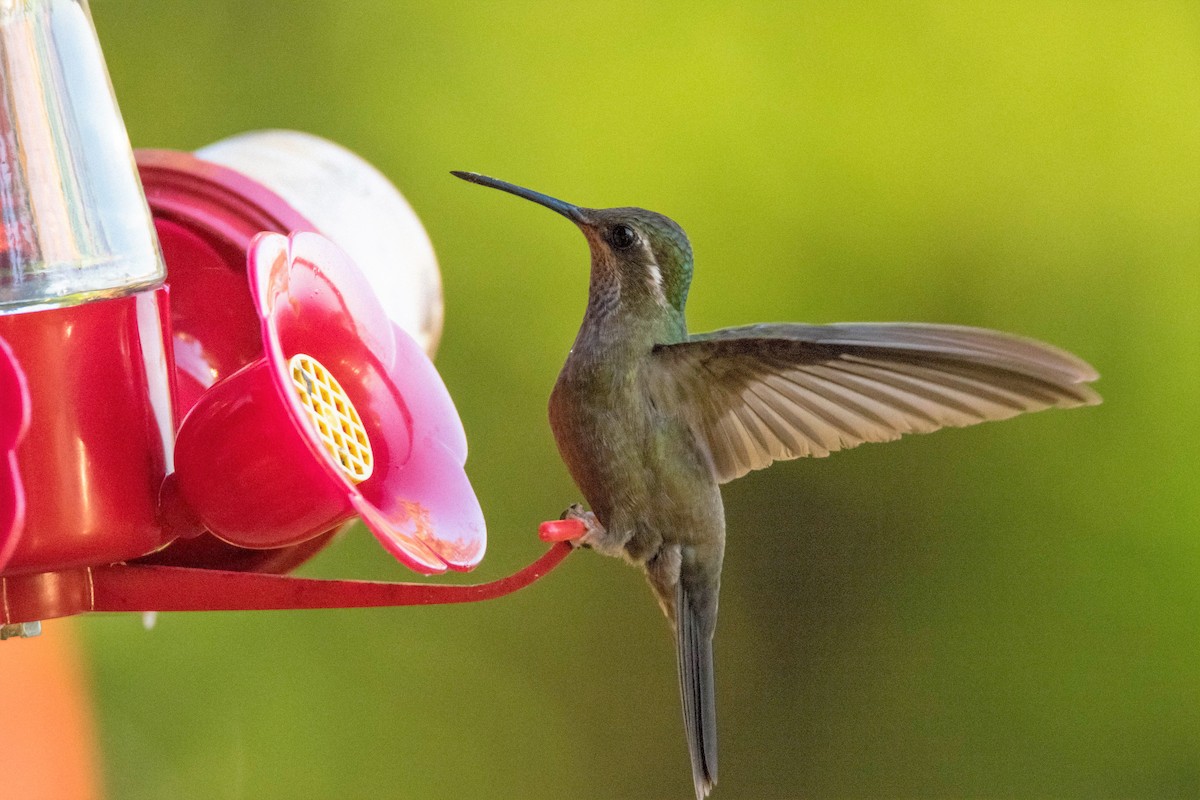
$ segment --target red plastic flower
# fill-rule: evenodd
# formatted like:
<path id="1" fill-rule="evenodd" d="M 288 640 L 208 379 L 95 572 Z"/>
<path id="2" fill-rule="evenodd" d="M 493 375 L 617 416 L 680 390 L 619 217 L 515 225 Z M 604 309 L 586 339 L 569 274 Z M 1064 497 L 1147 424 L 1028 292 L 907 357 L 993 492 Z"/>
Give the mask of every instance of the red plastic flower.
<path id="1" fill-rule="evenodd" d="M 415 570 L 427 573 L 475 567 L 484 554 L 486 537 L 482 512 L 463 469 L 468 448 L 460 420 L 439 374 L 419 346 L 389 319 L 362 274 L 335 244 L 315 232 L 259 235 L 250 248 L 248 271 L 251 292 L 261 324 L 265 355 L 207 390 L 183 422 L 176 447 L 176 467 L 181 493 L 213 534 L 241 547 L 278 547 L 300 542 L 357 513 L 386 549 Z"/>
<path id="2" fill-rule="evenodd" d="M 4 569 L 19 540 L 24 522 L 25 500 L 17 465 L 16 451 L 29 425 L 30 402 L 29 393 L 24 374 L 7 343 L 0 338 L 0 572 Z"/>

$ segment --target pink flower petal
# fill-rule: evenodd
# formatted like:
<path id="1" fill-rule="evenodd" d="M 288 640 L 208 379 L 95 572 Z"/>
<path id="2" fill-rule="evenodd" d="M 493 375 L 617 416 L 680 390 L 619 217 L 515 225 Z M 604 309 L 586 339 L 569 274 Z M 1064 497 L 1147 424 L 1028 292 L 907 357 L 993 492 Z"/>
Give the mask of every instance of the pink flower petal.
<path id="1" fill-rule="evenodd" d="M 481 509 L 463 469 L 467 451 L 465 433 L 446 386 L 422 349 L 387 317 L 366 280 L 339 247 L 316 233 L 293 233 L 289 239 L 277 234 L 260 234 L 252 247 L 249 275 L 255 304 L 263 324 L 264 347 L 287 407 L 331 477 L 341 484 L 355 509 L 386 549 L 413 569 L 428 573 L 475 567 L 483 556 L 487 540 Z M 290 383 L 288 359 L 300 352 L 315 358 L 337 379 L 362 419 L 375 458 L 374 473 L 357 485 L 330 463 L 316 434 L 311 430 Z"/>

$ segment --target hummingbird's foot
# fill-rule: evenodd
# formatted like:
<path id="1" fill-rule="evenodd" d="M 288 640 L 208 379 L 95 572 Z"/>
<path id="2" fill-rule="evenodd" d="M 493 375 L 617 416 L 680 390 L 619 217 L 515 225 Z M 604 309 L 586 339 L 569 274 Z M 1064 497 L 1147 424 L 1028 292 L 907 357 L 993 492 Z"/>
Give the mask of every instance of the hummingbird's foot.
<path id="1" fill-rule="evenodd" d="M 561 518 L 565 520 L 576 520 L 584 526 L 584 533 L 572 541 L 572 546 L 592 549 L 604 555 L 619 557 L 623 555 L 625 542 L 614 536 L 599 522 L 594 513 L 586 510 L 579 504 L 573 504 L 564 511 Z"/>
<path id="2" fill-rule="evenodd" d="M 588 511 L 578 502 L 568 507 L 562 514 L 560 520 L 573 520 L 581 523 L 584 527 L 584 533 L 572 540 L 572 545 L 576 547 L 586 547 L 591 549 L 597 530 L 601 536 L 606 531 L 593 512 Z"/>

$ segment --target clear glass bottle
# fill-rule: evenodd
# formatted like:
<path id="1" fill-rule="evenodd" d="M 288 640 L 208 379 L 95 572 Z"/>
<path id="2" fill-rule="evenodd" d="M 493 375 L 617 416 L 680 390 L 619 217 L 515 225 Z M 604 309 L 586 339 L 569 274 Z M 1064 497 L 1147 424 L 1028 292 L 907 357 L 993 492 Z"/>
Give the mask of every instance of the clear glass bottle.
<path id="1" fill-rule="evenodd" d="M 62 306 L 130 293 L 163 282 L 165 270 L 132 155 L 128 135 L 119 112 L 86 0 L 0 0 L 0 314 Z"/>

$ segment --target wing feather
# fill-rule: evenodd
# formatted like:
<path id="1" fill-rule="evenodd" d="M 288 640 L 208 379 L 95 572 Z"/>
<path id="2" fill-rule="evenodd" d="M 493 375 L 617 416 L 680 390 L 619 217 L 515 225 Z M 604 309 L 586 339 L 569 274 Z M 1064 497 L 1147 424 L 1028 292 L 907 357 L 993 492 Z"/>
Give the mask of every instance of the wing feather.
<path id="1" fill-rule="evenodd" d="M 856 323 L 820 326 L 779 324 L 727 329 L 694 336 L 681 343 L 656 346 L 652 393 L 681 412 L 709 448 L 718 478 L 722 483 L 777 460 L 824 455 L 866 442 L 890 441 L 908 433 L 924 433 L 948 426 L 960 427 L 1052 407 L 1067 408 L 1101 402 L 1088 383 L 1099 377 L 1090 365 L 1069 353 L 1043 343 L 990 330 L 958 326 L 893 323 Z"/>

